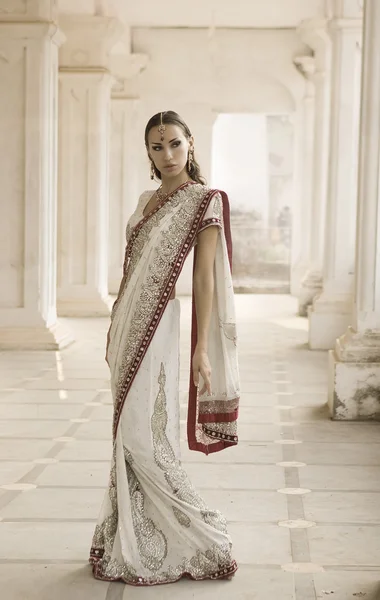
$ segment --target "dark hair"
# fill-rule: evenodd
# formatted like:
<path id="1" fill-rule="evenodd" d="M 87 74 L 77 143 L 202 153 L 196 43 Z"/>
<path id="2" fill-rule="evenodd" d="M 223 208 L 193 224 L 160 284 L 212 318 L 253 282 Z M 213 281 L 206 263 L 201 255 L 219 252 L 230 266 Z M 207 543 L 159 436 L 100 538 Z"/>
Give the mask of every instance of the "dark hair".
<path id="1" fill-rule="evenodd" d="M 162 113 L 162 123 L 168 125 L 175 125 L 180 127 L 188 140 L 192 135 L 189 128 L 182 118 L 174 111 L 166 111 Z M 187 173 L 192 180 L 205 186 L 206 181 L 201 174 L 200 166 L 193 155 L 192 163 L 190 170 L 187 163 L 186 167 Z M 147 123 L 145 131 L 145 144 L 148 151 L 149 147 L 148 140 L 148 135 L 151 129 L 160 125 L 161 121 L 161 113 L 157 113 Z M 161 180 L 161 174 L 160 172 L 153 163 L 155 175 L 157 178 Z"/>

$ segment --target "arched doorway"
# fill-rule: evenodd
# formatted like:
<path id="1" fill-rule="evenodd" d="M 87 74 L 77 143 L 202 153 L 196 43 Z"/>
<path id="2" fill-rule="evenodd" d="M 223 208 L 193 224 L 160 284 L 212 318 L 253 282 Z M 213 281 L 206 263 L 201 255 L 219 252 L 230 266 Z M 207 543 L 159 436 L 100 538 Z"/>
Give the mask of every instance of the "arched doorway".
<path id="1" fill-rule="evenodd" d="M 294 191 L 293 187 L 294 173 L 294 131 L 291 116 L 287 114 L 281 115 L 270 115 L 261 113 L 229 114 L 219 114 L 214 126 L 212 161 L 212 187 L 224 189 L 229 195 L 231 206 L 231 218 L 234 246 L 234 289 L 239 292 L 274 293 L 288 293 L 290 289 L 291 243 L 291 222 Z"/>

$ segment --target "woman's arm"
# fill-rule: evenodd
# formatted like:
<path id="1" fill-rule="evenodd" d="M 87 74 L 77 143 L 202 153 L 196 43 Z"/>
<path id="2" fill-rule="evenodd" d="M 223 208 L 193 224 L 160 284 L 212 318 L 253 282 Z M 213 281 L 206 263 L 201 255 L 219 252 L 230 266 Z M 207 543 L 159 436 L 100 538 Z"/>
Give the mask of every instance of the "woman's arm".
<path id="1" fill-rule="evenodd" d="M 208 357 L 208 337 L 211 314 L 214 289 L 214 268 L 217 240 L 219 232 L 219 228 L 215 226 L 210 226 L 198 235 L 197 246 L 197 254 L 193 282 L 197 323 L 197 344 L 193 358 L 193 376 L 194 384 L 198 386 L 200 373 L 204 381 L 204 385 L 200 393 L 203 394 L 206 390 L 211 395 L 211 368 Z"/>

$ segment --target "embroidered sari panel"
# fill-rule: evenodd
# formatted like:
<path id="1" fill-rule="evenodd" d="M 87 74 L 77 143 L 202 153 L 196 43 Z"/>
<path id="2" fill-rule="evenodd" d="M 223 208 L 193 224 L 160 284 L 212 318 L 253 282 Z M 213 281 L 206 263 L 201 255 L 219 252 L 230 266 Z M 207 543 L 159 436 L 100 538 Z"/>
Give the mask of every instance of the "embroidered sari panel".
<path id="1" fill-rule="evenodd" d="M 163 314 L 187 256 L 196 243 L 197 235 L 205 228 L 214 225 L 220 227 L 214 269 L 215 287 L 209 336 L 209 355 L 213 370 L 213 393 L 211 397 L 197 397 L 190 385 L 188 430 L 190 448 L 207 452 L 219 450 L 237 442 L 236 422 L 239 387 L 236 345 L 236 332 L 232 283 L 229 256 L 230 237 L 228 200 L 224 194 L 192 182 L 180 187 L 146 217 L 142 213 L 141 206 L 149 200 L 148 192 L 139 202 L 141 219 L 132 227 L 127 228 L 127 243 L 124 266 L 125 285 L 112 312 L 108 358 L 111 370 L 111 382 L 114 401 L 114 439 L 127 395 Z M 193 302 L 193 322 L 196 317 Z"/>

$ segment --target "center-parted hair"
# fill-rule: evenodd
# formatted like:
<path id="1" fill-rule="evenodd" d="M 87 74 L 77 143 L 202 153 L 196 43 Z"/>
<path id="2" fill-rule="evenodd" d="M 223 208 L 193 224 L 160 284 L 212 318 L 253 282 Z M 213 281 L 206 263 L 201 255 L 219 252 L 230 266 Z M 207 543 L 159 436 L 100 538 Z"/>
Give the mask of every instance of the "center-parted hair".
<path id="1" fill-rule="evenodd" d="M 155 114 L 147 123 L 145 131 L 145 144 L 148 151 L 149 149 L 148 136 L 151 129 L 154 128 L 158 128 L 161 123 L 161 114 L 162 116 L 162 123 L 166 125 L 174 125 L 181 128 L 186 138 L 190 139 L 192 134 L 189 128 L 183 119 L 175 111 L 163 111 L 165 112 Z M 193 181 L 202 184 L 206 184 L 206 180 L 201 174 L 200 166 L 197 161 L 194 155 L 191 163 L 190 170 L 187 162 L 186 169 L 189 176 Z M 161 174 L 154 164 L 155 176 L 161 180 Z"/>

